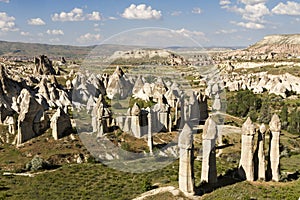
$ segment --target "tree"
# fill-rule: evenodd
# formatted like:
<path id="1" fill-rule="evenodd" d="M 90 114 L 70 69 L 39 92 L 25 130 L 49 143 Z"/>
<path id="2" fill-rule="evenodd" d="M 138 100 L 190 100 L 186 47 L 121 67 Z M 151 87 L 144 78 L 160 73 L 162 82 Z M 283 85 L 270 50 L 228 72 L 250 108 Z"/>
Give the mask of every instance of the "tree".
<path id="1" fill-rule="evenodd" d="M 286 130 L 288 126 L 288 107 L 284 104 L 282 108 L 280 113 L 280 117 L 282 125 L 282 129 Z"/>
<path id="2" fill-rule="evenodd" d="M 292 133 L 296 133 L 300 134 L 300 114 L 297 108 L 295 108 L 291 113 L 289 118 L 289 122 L 288 131 Z"/>
<path id="3" fill-rule="evenodd" d="M 262 101 L 258 96 L 258 95 L 253 94 L 253 92 L 249 90 L 245 90 L 241 91 L 238 91 L 236 95 L 235 96 L 228 99 L 227 106 L 228 104 L 227 111 L 228 113 L 239 117 L 246 117 L 251 110 L 252 113 L 252 117 L 253 115 L 254 117 L 253 112 L 257 112 L 261 107 L 262 105 Z"/>
<path id="4" fill-rule="evenodd" d="M 271 118 L 270 107 L 269 103 L 266 102 L 268 101 L 264 101 L 262 104 L 260 111 L 260 116 L 259 121 L 260 123 L 264 123 L 266 124 L 270 122 Z"/>

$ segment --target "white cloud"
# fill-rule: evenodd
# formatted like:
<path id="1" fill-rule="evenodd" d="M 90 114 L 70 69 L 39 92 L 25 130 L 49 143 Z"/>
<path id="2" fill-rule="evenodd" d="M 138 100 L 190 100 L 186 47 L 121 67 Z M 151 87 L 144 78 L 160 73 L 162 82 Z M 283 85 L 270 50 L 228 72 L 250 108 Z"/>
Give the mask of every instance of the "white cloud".
<path id="1" fill-rule="evenodd" d="M 231 6 L 227 5 L 223 6 L 222 7 L 222 8 L 227 10 L 231 12 L 238 13 L 236 14 L 241 14 L 245 13 L 245 9 L 238 7 L 235 5 Z"/>
<path id="2" fill-rule="evenodd" d="M 170 31 L 172 32 L 183 36 L 194 40 L 200 42 L 206 42 L 210 40 L 206 37 L 205 33 L 204 33 L 200 31 L 193 31 L 182 28 L 183 29 L 174 30 Z"/>
<path id="3" fill-rule="evenodd" d="M 262 29 L 266 27 L 262 24 L 253 22 L 246 22 L 248 23 L 242 22 L 235 22 L 236 25 L 249 29 L 254 29 L 258 30 L 256 29 Z"/>
<path id="4" fill-rule="evenodd" d="M 232 29 L 228 30 L 222 29 L 223 30 L 219 30 L 214 33 L 219 34 L 228 34 L 237 32 L 237 30 L 236 29 Z"/>
<path id="5" fill-rule="evenodd" d="M 100 41 L 101 39 L 101 35 L 99 34 L 95 34 L 87 33 L 83 35 L 81 35 L 78 39 L 77 37 L 77 41 L 81 43 L 91 42 Z"/>
<path id="6" fill-rule="evenodd" d="M 30 25 L 38 25 L 36 26 L 41 25 L 45 25 L 46 23 L 40 18 L 34 18 L 30 19 L 26 22 Z"/>
<path id="7" fill-rule="evenodd" d="M 193 8 L 192 13 L 197 14 L 201 14 L 202 12 L 201 8 L 200 8 L 196 7 L 198 8 Z"/>
<path id="8" fill-rule="evenodd" d="M 3 12 L 0 12 L 0 31 L 18 31 L 18 27 L 17 29 L 14 21 L 16 20 L 15 19 L 13 16 L 8 16 L 7 13 Z"/>
<path id="9" fill-rule="evenodd" d="M 79 8 L 75 8 L 69 12 L 54 13 L 51 17 L 52 19 L 52 21 L 63 21 L 61 22 L 70 21 L 85 21 L 83 20 L 97 21 L 101 20 L 101 16 L 100 12 L 94 11 L 93 12 L 88 14 L 84 14 L 83 9 Z"/>
<path id="10" fill-rule="evenodd" d="M 300 15 L 300 3 L 292 1 L 287 1 L 287 4 L 285 4 L 281 2 L 272 9 L 272 13 L 274 13 L 280 15 Z"/>
<path id="11" fill-rule="evenodd" d="M 112 17 L 108 17 L 109 20 L 117 20 L 119 18 L 114 17 L 110 16 Z"/>
<path id="12" fill-rule="evenodd" d="M 137 5 L 133 4 L 132 4 L 127 8 L 125 9 L 122 15 L 123 18 L 130 19 L 141 19 L 145 20 L 150 19 L 160 19 L 162 16 L 161 11 L 156 10 L 151 8 L 151 6 L 147 6 L 144 4 Z"/>
<path id="13" fill-rule="evenodd" d="M 64 35 L 64 32 L 63 31 L 59 29 L 55 29 L 51 30 L 48 29 L 46 33 L 50 35 Z"/>
<path id="14" fill-rule="evenodd" d="M 82 21 L 84 20 L 83 11 L 82 9 L 78 8 L 74 8 L 73 10 L 67 13 L 68 12 L 61 12 L 60 14 L 56 13 L 52 16 L 52 20 L 55 21 Z"/>
<path id="15" fill-rule="evenodd" d="M 9 3 L 11 1 L 9 0 L 0 0 L 0 2 Z"/>
<path id="16" fill-rule="evenodd" d="M 263 3 L 263 4 L 267 2 L 267 0 L 239 0 L 239 2 L 240 2 L 247 5 L 253 5 Z"/>
<path id="17" fill-rule="evenodd" d="M 247 23 L 241 22 L 243 23 L 239 25 L 247 28 L 251 27 L 256 27 L 257 29 L 264 28 L 264 22 L 265 24 L 264 18 L 266 15 L 270 15 L 271 13 L 269 9 L 266 5 L 267 0 L 237 0 L 236 5 L 232 4 L 233 3 L 229 0 L 220 0 L 220 2 L 221 8 L 225 9 L 230 12 L 233 12 L 239 14 L 242 18 L 243 19 L 248 21 Z M 255 24 L 259 24 L 258 26 L 254 26 Z"/>
<path id="18" fill-rule="evenodd" d="M 191 31 L 183 28 L 178 30 L 172 30 L 177 33 L 188 37 L 195 36 L 203 36 L 204 38 L 205 34 L 203 32 L 197 31 Z"/>
<path id="19" fill-rule="evenodd" d="M 31 34 L 28 32 L 23 32 L 23 31 L 19 33 L 23 36 L 29 36 Z"/>
<path id="20" fill-rule="evenodd" d="M 242 17 L 247 20 L 251 21 L 255 21 L 260 22 L 264 19 L 261 19 L 266 15 L 270 14 L 270 12 L 269 10 L 264 3 L 257 3 L 259 4 L 250 5 L 246 5 L 245 7 L 245 11 Z"/>
<path id="21" fill-rule="evenodd" d="M 98 21 L 101 20 L 101 16 L 99 12 L 94 11 L 90 14 L 87 14 L 86 16 L 88 20 L 94 21 Z"/>
<path id="22" fill-rule="evenodd" d="M 231 1 L 229 0 L 220 0 L 219 4 L 222 6 L 225 6 L 231 4 Z"/>
<path id="23" fill-rule="evenodd" d="M 171 14 L 171 16 L 178 16 L 182 14 L 182 11 L 173 11 Z"/>

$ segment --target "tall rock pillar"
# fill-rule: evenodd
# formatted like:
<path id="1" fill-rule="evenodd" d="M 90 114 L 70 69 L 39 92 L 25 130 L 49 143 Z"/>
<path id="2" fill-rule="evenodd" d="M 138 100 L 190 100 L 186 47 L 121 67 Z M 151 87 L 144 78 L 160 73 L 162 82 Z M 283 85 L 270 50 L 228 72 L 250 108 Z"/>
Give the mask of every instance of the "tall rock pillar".
<path id="1" fill-rule="evenodd" d="M 149 149 L 149 152 L 152 156 L 153 152 L 153 145 L 152 130 L 152 112 L 150 108 L 148 107 L 147 109 L 148 113 L 147 117 L 148 121 L 148 133 L 147 137 L 148 136 L 147 140 Z"/>
<path id="2" fill-rule="evenodd" d="M 243 124 L 242 129 L 242 134 L 241 151 L 241 155 L 238 172 L 241 177 L 241 178 L 245 179 L 249 181 L 253 181 L 254 179 L 254 167 L 253 158 L 254 154 L 253 149 L 254 141 L 255 129 L 254 125 L 249 117 L 248 117 L 245 123 Z"/>
<path id="3" fill-rule="evenodd" d="M 271 176 L 270 178 L 274 181 L 279 181 L 279 174 L 280 176 L 279 165 L 280 154 L 279 145 L 280 139 L 281 123 L 279 118 L 278 115 L 274 114 L 269 124 L 271 133 L 270 138 L 270 152 L 269 161 L 271 172 Z"/>
<path id="4" fill-rule="evenodd" d="M 214 183 L 218 182 L 217 181 L 217 177 L 216 158 L 216 147 L 215 147 L 217 135 L 217 125 L 214 120 L 210 117 L 206 120 L 203 130 L 203 134 L 202 136 L 203 140 L 202 144 L 203 148 L 202 165 L 201 180 L 201 182 Z"/>
<path id="5" fill-rule="evenodd" d="M 264 146 L 265 136 L 266 128 L 265 124 L 261 124 L 260 129 L 259 127 L 258 140 L 258 159 L 258 179 L 261 180 L 265 180 L 265 163 Z"/>
<path id="6" fill-rule="evenodd" d="M 193 155 L 194 151 L 193 142 L 193 136 L 191 127 L 187 124 L 185 124 L 179 136 L 179 139 L 178 144 L 180 153 L 179 164 L 179 188 L 182 192 L 187 193 L 194 193 L 194 182 Z"/>

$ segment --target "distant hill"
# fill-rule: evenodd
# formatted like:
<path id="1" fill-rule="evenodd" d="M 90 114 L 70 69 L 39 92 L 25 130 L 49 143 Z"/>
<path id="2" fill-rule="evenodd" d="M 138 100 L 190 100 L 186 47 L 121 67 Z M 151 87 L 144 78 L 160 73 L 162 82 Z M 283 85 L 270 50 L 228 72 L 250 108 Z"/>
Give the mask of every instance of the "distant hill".
<path id="1" fill-rule="evenodd" d="M 134 48 L 141 48 L 139 47 L 129 46 L 117 45 L 107 44 L 103 44 L 99 46 L 93 45 L 95 46 L 81 46 L 59 45 L 53 45 L 37 43 L 30 43 L 14 42 L 0 41 L 0 57 L 6 56 L 13 57 L 32 57 L 37 56 L 42 54 L 46 55 L 51 58 L 52 57 L 59 58 L 57 57 L 73 58 L 77 58 L 81 59 L 85 57 L 90 54 L 105 55 L 111 55 L 113 52 L 126 50 Z"/>
<path id="2" fill-rule="evenodd" d="M 300 55 L 300 34 L 288 34 L 284 35 L 270 35 L 266 36 L 261 40 L 248 48 L 245 50 L 253 53 L 258 53 L 262 54 L 269 53 L 274 52 L 272 53 L 287 54 L 293 54 Z"/>
<path id="3" fill-rule="evenodd" d="M 58 57 L 62 56 L 67 57 L 79 57 L 79 58 L 83 57 L 89 53 L 95 46 L 82 47 L 78 46 L 58 45 L 54 45 L 35 43 L 30 43 L 12 42 L 0 41 L 0 56 L 8 56 L 23 57 L 21 56 L 27 57 L 31 57 L 36 56 L 42 54 L 44 54 L 50 57 Z"/>

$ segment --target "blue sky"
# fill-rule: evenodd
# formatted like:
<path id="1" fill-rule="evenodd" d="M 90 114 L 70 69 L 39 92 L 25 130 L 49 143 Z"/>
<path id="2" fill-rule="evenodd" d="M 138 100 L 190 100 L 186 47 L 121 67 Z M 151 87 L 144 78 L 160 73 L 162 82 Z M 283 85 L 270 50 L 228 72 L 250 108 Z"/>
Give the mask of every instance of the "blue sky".
<path id="1" fill-rule="evenodd" d="M 148 0 L 142 1 L 116 0 L 23 0 L 0 0 L 0 40 L 44 43 L 53 44 L 86 45 L 99 44 L 106 39 L 115 34 L 131 29 L 147 27 L 158 27 L 171 29 L 180 34 L 191 37 L 203 46 L 247 46 L 261 39 L 266 35 L 275 34 L 300 33 L 300 1 L 268 0 L 187 0 Z"/>

